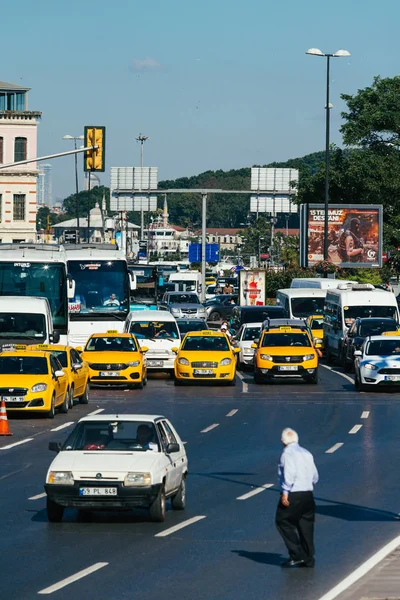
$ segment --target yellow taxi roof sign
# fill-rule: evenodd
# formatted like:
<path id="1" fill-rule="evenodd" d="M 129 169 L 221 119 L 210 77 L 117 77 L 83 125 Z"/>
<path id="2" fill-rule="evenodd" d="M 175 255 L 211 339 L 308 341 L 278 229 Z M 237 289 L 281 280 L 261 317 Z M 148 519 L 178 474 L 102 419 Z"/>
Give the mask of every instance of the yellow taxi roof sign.
<path id="1" fill-rule="evenodd" d="M 211 335 L 215 333 L 218 333 L 211 330 L 204 330 L 200 333 L 203 335 Z"/>
<path id="2" fill-rule="evenodd" d="M 119 333 L 119 331 L 117 330 L 107 330 L 106 333 L 108 335 L 114 335 Z"/>
<path id="3" fill-rule="evenodd" d="M 395 330 L 397 331 L 387 331 L 382 333 L 382 336 L 400 336 L 400 330 Z"/>
<path id="4" fill-rule="evenodd" d="M 50 344 L 37 344 L 36 347 L 38 349 L 47 349 L 51 348 Z"/>
<path id="5" fill-rule="evenodd" d="M 283 332 L 291 332 L 292 330 L 292 328 L 287 326 L 283 326 L 279 327 L 279 330 Z"/>
<path id="6" fill-rule="evenodd" d="M 14 350 L 26 350 L 27 346 L 25 345 L 19 344 L 14 346 Z"/>

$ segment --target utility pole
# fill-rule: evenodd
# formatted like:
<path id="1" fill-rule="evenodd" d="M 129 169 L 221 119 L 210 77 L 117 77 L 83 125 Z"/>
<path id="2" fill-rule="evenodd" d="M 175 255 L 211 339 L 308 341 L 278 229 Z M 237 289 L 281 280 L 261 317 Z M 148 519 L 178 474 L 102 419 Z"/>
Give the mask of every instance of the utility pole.
<path id="1" fill-rule="evenodd" d="M 207 193 L 202 193 L 202 232 L 201 255 L 201 301 L 204 302 L 206 293 L 205 285 L 206 273 L 206 228 L 207 206 Z"/>
<path id="2" fill-rule="evenodd" d="M 141 169 L 143 168 L 144 164 L 144 143 L 150 138 L 147 136 L 143 135 L 140 133 L 138 137 L 137 136 L 136 141 L 140 143 L 140 163 Z M 140 241 L 144 241 L 144 218 L 143 199 L 141 199 L 141 214 L 140 237 Z"/>

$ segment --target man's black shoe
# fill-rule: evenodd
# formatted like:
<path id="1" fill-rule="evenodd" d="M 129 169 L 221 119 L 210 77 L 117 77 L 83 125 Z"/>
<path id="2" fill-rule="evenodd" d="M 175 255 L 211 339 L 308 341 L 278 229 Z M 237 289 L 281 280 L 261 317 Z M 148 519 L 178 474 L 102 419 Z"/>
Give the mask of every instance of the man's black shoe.
<path id="1" fill-rule="evenodd" d="M 313 560 L 305 562 L 304 560 L 302 566 L 305 567 L 310 568 L 314 568 L 315 566 L 315 561 L 313 558 Z"/>
<path id="2" fill-rule="evenodd" d="M 302 566 L 304 565 L 304 561 L 302 560 L 297 560 L 289 559 L 283 562 L 282 562 L 280 566 L 283 568 L 289 568 L 293 567 Z"/>

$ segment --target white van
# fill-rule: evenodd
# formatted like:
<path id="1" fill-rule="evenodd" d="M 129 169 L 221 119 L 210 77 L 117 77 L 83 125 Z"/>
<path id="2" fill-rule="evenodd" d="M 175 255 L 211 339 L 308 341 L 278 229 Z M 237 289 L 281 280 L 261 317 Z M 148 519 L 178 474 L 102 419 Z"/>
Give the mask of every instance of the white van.
<path id="1" fill-rule="evenodd" d="M 336 289 L 339 284 L 356 284 L 358 281 L 348 280 L 341 280 L 329 278 L 293 278 L 291 284 L 291 288 L 303 288 L 330 289 Z"/>
<path id="2" fill-rule="evenodd" d="M 16 345 L 44 344 L 59 343 L 60 336 L 58 332 L 53 330 L 52 314 L 49 302 L 46 298 L 40 297 L 2 296 L 0 299 L 0 347 L 4 349 Z"/>
<path id="3" fill-rule="evenodd" d="M 173 373 L 176 354 L 170 350 L 180 344 L 180 333 L 175 319 L 173 315 L 167 311 L 161 310 L 144 310 L 130 312 L 125 322 L 124 331 L 134 334 L 140 346 L 145 346 L 149 349 L 146 355 L 148 370 Z"/>
<path id="4" fill-rule="evenodd" d="M 195 291 L 199 293 L 201 290 L 201 272 L 193 270 L 189 270 L 183 272 L 171 273 L 168 282 L 171 283 L 179 284 L 178 291 Z"/>
<path id="5" fill-rule="evenodd" d="M 348 329 L 357 317 L 388 317 L 393 318 L 400 323 L 399 311 L 395 295 L 391 292 L 377 289 L 372 284 L 343 284 L 334 290 L 328 290 L 326 298 L 324 325 L 324 341 L 326 356 L 328 362 L 340 357 L 343 339 Z"/>
<path id="6" fill-rule="evenodd" d="M 327 290 L 325 289 L 311 288 L 289 288 L 278 290 L 276 297 L 276 301 L 277 305 L 285 309 L 287 314 L 287 318 L 306 318 L 311 315 L 315 315 L 324 314 L 324 307 Z"/>

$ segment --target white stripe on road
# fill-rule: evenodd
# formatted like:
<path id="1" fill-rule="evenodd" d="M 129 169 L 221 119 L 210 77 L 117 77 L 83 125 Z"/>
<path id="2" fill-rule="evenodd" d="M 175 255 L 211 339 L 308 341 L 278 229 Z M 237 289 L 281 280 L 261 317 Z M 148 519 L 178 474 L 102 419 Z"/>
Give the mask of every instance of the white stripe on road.
<path id="1" fill-rule="evenodd" d="M 103 409 L 99 409 L 97 410 L 92 412 L 87 415 L 88 416 L 93 416 L 99 414 L 105 410 Z"/>
<path id="2" fill-rule="evenodd" d="M 326 451 L 325 453 L 333 453 L 345 444 L 343 443 L 336 443 L 336 444 Z"/>
<path id="3" fill-rule="evenodd" d="M 242 389 L 243 393 L 248 393 L 248 385 L 244 380 L 244 376 L 242 373 L 238 372 L 237 371 L 237 376 L 241 379 L 242 383 Z"/>
<path id="4" fill-rule="evenodd" d="M 155 535 L 155 537 L 165 537 L 174 533 L 179 530 L 199 521 L 207 517 L 205 516 L 198 516 L 187 520 L 181 523 L 161 532 Z"/>
<path id="5" fill-rule="evenodd" d="M 377 565 L 400 545 L 400 535 L 386 545 L 369 559 L 361 565 L 347 577 L 338 584 L 318 600 L 333 600 L 364 576 L 373 568 Z"/>
<path id="6" fill-rule="evenodd" d="M 86 576 L 91 574 L 104 567 L 110 563 L 104 562 L 98 562 L 87 568 L 63 580 L 53 585 L 38 592 L 38 594 L 50 594 L 63 588 L 72 583 L 81 579 Z"/>
<path id="7" fill-rule="evenodd" d="M 238 500 L 245 500 L 262 492 L 274 486 L 274 484 L 267 483 L 269 484 L 264 484 L 263 486 L 256 488 L 249 492 L 243 495 L 236 498 Z"/>
<path id="8" fill-rule="evenodd" d="M 233 409 L 225 415 L 227 416 L 225 417 L 231 417 L 235 415 L 238 411 L 238 409 Z"/>
<path id="9" fill-rule="evenodd" d="M 28 438 L 21 440 L 12 444 L 10 444 L 6 446 L 0 448 L 0 450 L 5 450 L 10 449 L 17 446 L 24 444 L 28 442 L 33 441 L 33 438 Z"/>
<path id="10" fill-rule="evenodd" d="M 370 411 L 363 411 L 361 415 L 361 419 L 367 419 L 369 417 Z"/>
<path id="11" fill-rule="evenodd" d="M 50 430 L 50 431 L 54 432 L 59 431 L 72 425 L 75 422 L 68 422 L 64 424 L 54 428 Z"/>
<path id="12" fill-rule="evenodd" d="M 361 429 L 363 425 L 362 424 L 358 424 L 356 425 L 347 433 L 351 434 L 355 434 Z"/>
<path id="13" fill-rule="evenodd" d="M 331 367 L 327 365 L 322 364 L 318 365 L 329 370 L 333 373 L 338 375 L 344 378 L 350 382 L 350 383 L 354 384 L 354 379 L 353 379 L 349 376 L 343 373 L 339 372 L 335 370 Z"/>
<path id="14" fill-rule="evenodd" d="M 36 495 L 29 498 L 27 499 L 32 501 L 36 500 L 46 497 L 46 493 L 42 493 L 37 495 Z"/>
<path id="15" fill-rule="evenodd" d="M 206 428 L 202 430 L 201 429 L 201 433 L 206 433 L 214 429 L 219 426 L 218 422 L 217 424 L 213 424 Z"/>

